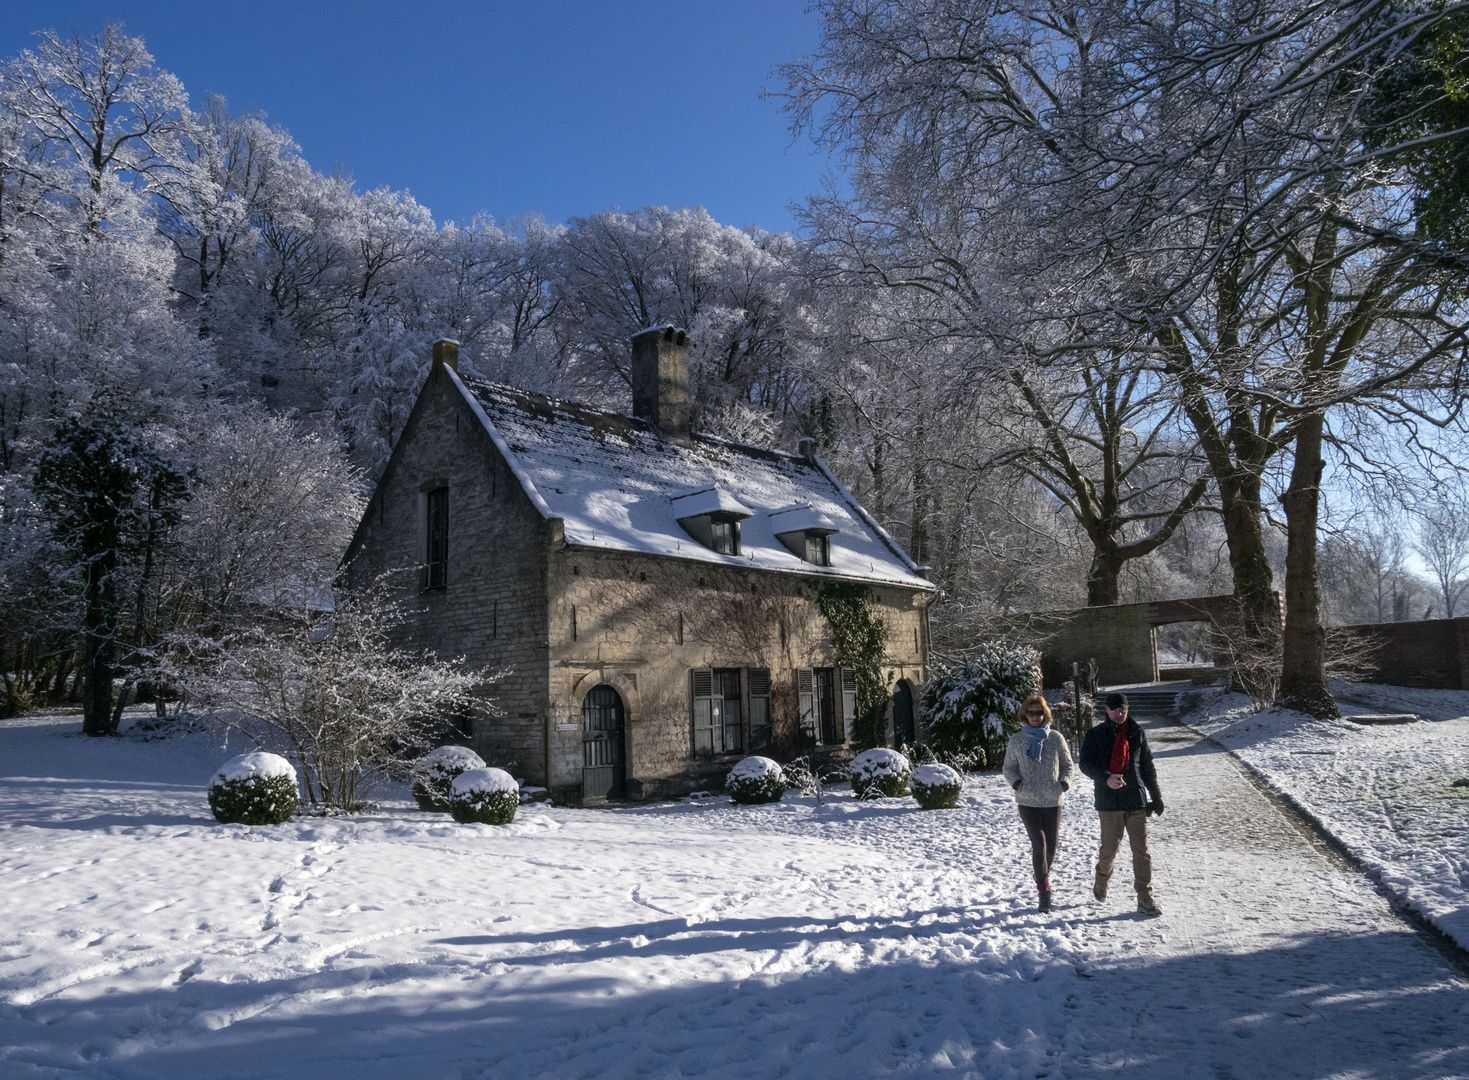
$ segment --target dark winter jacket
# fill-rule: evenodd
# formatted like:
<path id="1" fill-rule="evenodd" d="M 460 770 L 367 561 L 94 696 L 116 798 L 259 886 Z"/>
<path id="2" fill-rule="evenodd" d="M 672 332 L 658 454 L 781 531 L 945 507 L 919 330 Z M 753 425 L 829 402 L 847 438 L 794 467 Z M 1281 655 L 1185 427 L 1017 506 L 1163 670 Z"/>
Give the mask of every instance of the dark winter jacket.
<path id="1" fill-rule="evenodd" d="M 1079 767 L 1094 783 L 1096 809 L 1100 811 L 1143 810 L 1147 803 L 1146 792 L 1155 803 L 1162 801 L 1151 751 L 1141 726 L 1134 722 L 1129 725 L 1129 761 L 1124 773 L 1125 787 L 1115 790 L 1107 786 L 1112 750 L 1119 727 L 1109 719 L 1087 732 L 1079 757 Z"/>

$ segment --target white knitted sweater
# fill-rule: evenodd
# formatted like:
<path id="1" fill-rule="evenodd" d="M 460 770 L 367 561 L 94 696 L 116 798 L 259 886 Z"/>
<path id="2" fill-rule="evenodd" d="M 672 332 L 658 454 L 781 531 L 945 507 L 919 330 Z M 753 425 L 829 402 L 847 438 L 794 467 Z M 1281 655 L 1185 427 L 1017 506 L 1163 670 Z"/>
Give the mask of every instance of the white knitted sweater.
<path id="1" fill-rule="evenodd" d="M 1029 738 L 1022 730 L 1008 740 L 1002 772 L 1012 789 L 1018 780 L 1021 786 L 1014 792 L 1019 805 L 1045 807 L 1062 805 L 1065 795 L 1063 784 L 1069 785 L 1074 775 L 1073 761 L 1066 739 L 1053 727 L 1047 734 L 1039 761 L 1025 753 Z"/>

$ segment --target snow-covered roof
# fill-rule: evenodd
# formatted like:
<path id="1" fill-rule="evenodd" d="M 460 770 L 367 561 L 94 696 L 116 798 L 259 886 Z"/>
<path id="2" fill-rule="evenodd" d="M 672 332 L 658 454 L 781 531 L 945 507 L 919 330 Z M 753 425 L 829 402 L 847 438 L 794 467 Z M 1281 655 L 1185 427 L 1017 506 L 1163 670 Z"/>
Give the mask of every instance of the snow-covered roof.
<path id="1" fill-rule="evenodd" d="M 927 591 L 934 587 L 918 575 L 914 563 L 821 462 L 696 434 L 688 447 L 665 441 L 642 420 L 502 386 L 445 369 L 472 407 L 532 502 L 544 517 L 562 519 L 566 542 L 591 547 L 669 556 L 723 565 L 897 584 Z M 703 546 L 679 525 L 693 499 L 676 511 L 674 502 L 709 491 L 733 504 L 713 508 L 751 515 L 741 523 L 740 555 L 723 555 Z M 803 504 L 837 531 L 830 538 L 829 568 L 802 561 L 778 541 L 770 514 L 791 509 Z"/>

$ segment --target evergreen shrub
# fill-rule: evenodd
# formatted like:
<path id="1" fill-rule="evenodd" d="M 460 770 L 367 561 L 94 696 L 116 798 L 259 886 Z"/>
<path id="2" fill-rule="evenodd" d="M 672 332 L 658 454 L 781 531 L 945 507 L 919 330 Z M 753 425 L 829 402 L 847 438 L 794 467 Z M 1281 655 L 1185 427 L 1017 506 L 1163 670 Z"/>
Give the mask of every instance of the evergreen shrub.
<path id="1" fill-rule="evenodd" d="M 412 793 L 422 811 L 449 812 L 451 787 L 454 779 L 468 770 L 485 768 L 486 764 L 480 756 L 468 747 L 450 745 L 437 748 L 415 762 L 412 768 Z"/>
<path id="2" fill-rule="evenodd" d="M 860 799 L 884 797 L 899 797 L 907 793 L 907 786 L 912 767 L 907 758 L 896 750 L 885 748 L 875 748 L 863 752 L 854 759 L 851 766 L 851 781 L 854 794 Z"/>
<path id="3" fill-rule="evenodd" d="M 751 756 L 740 761 L 729 773 L 725 785 L 726 791 L 735 803 L 745 805 L 770 803 L 780 801 L 787 785 L 781 766 L 772 759 L 761 756 Z"/>
<path id="4" fill-rule="evenodd" d="M 921 698 L 932 745 L 937 754 L 952 761 L 955 755 L 968 754 L 983 759 L 984 768 L 997 769 L 1002 763 L 1008 737 L 1020 728 L 1016 713 L 1022 701 L 1041 690 L 1038 652 L 1029 645 L 994 641 L 982 645 L 962 664 L 939 669 L 924 686 Z"/>
<path id="5" fill-rule="evenodd" d="M 509 773 L 497 768 L 477 768 L 461 772 L 452 782 L 449 803 L 449 811 L 457 822 L 502 825 L 512 822 L 519 803 L 519 785 Z"/>
<path id="6" fill-rule="evenodd" d="M 924 810 L 956 808 L 962 789 L 962 777 L 958 771 L 942 763 L 927 763 L 915 768 L 910 779 L 910 787 L 913 797 Z"/>
<path id="7" fill-rule="evenodd" d="M 257 752 L 237 756 L 226 762 L 213 777 L 208 792 L 210 808 L 217 821 L 227 824 L 270 825 L 285 822 L 295 813 L 299 802 L 296 771 L 286 759 L 273 754 Z"/>

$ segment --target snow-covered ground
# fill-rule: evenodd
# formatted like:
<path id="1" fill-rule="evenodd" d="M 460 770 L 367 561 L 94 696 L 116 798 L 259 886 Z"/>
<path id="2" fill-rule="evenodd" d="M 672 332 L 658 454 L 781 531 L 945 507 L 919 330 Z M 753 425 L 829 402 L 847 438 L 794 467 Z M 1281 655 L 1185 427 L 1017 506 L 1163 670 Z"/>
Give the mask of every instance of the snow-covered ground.
<path id="1" fill-rule="evenodd" d="M 218 827 L 208 815 L 203 785 L 229 752 L 201 737 L 152 743 L 85 739 L 71 716 L 0 723 L 0 1077 L 239 1077 L 450 1078 L 943 1076 L 997 1078 L 1449 1077 L 1469 1075 L 1469 989 L 1441 955 L 1395 917 L 1369 883 L 1326 856 L 1247 781 L 1229 756 L 1177 726 L 1153 729 L 1168 814 L 1153 827 L 1160 920 L 1133 911 L 1124 856 L 1108 903 L 1088 894 L 1097 824 L 1086 797 L 1067 806 L 1055 879 L 1058 911 L 1035 913 L 1026 848 L 1009 793 L 997 775 L 969 777 L 960 809 L 925 813 L 907 799 L 858 804 L 848 796 L 739 808 L 720 800 L 602 811 L 526 806 L 511 827 L 466 826 L 414 809 L 401 790 L 373 817 L 299 820 L 272 828 Z"/>
<path id="2" fill-rule="evenodd" d="M 1273 710 L 1254 716 L 1245 697 L 1211 691 L 1184 721 L 1234 752 L 1274 788 L 1287 795 L 1353 853 L 1373 877 L 1469 950 L 1469 786 L 1453 787 L 1455 779 L 1469 779 L 1469 693 L 1382 686 L 1338 684 L 1333 687 L 1344 714 L 1418 713 L 1425 720 L 1403 725 L 1370 726 L 1344 721 L 1321 721 L 1296 713 Z"/>

